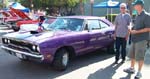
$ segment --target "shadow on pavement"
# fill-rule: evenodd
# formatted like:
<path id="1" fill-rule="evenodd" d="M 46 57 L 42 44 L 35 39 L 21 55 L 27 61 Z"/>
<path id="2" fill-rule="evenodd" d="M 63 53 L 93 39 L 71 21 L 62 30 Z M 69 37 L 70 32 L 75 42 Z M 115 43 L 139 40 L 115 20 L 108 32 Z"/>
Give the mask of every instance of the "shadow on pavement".
<path id="1" fill-rule="evenodd" d="M 52 79 L 56 78 L 65 74 L 67 74 L 73 71 L 78 69 L 89 65 L 94 63 L 104 61 L 106 59 L 113 57 L 113 55 L 110 55 L 103 51 L 95 51 L 97 52 L 92 52 L 88 54 L 76 57 L 74 60 L 72 60 L 67 69 L 68 70 L 63 71 L 59 71 L 53 70 L 51 66 L 49 64 L 45 64 L 37 62 L 31 61 L 21 61 L 17 58 L 10 55 L 5 55 L 0 58 L 2 62 L 4 63 L 0 65 L 0 70 L 4 72 L 0 72 L 0 75 L 2 79 Z M 6 58 L 8 59 L 3 59 Z M 7 73 L 7 77 L 6 75 Z"/>
<path id="2" fill-rule="evenodd" d="M 131 79 L 131 75 L 133 74 L 129 74 L 125 77 L 121 77 L 120 79 Z"/>
<path id="3" fill-rule="evenodd" d="M 88 79 L 112 79 L 112 77 L 116 72 L 116 71 L 122 64 L 121 63 L 117 64 L 111 63 L 113 64 L 111 64 L 105 68 L 104 69 L 102 68 L 97 71 L 94 73 L 89 75 Z"/>

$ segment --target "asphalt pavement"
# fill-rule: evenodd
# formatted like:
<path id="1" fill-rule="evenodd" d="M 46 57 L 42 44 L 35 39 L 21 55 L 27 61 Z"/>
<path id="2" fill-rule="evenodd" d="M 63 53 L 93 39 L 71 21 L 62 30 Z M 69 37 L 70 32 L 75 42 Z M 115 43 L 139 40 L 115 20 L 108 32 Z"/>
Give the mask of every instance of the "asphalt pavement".
<path id="1" fill-rule="evenodd" d="M 53 70 L 51 66 L 48 64 L 41 63 L 32 61 L 25 61 L 27 62 L 21 61 L 16 57 L 8 54 L 0 48 L 0 79 L 134 79 L 135 74 L 128 74 L 122 71 L 124 69 L 130 66 L 130 59 L 127 58 L 126 62 L 123 64 L 120 63 L 116 65 L 117 64 L 113 64 L 115 58 L 114 55 L 110 54 L 108 54 L 104 51 L 100 51 L 92 52 L 89 54 L 77 57 L 73 60 L 71 62 L 69 65 L 67 70 L 63 71 L 59 71 Z M 144 67 L 143 65 L 142 73 L 143 77 L 140 79 L 149 79 L 150 67 L 150 48 L 148 48 L 146 53 Z M 3 28 L 3 32 L 0 32 L 0 36 L 7 33 L 11 32 L 13 31 L 11 29 L 5 29 L 6 32 L 5 33 Z M 135 67 L 137 71 L 137 63 Z M 129 45 L 127 50 L 131 47 Z M 10 30 L 11 30 L 11 31 L 7 31 Z"/>

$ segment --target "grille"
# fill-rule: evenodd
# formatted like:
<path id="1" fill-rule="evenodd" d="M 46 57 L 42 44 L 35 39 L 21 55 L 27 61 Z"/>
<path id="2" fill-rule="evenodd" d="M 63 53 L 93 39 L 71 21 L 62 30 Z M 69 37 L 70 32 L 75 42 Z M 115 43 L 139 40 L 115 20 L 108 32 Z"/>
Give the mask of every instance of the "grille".
<path id="1" fill-rule="evenodd" d="M 10 40 L 10 43 L 16 45 L 17 46 L 26 47 L 32 50 L 32 47 L 33 45 L 29 43 L 21 41 L 14 40 Z"/>
<path id="2" fill-rule="evenodd" d="M 17 50 L 26 52 L 38 55 L 40 55 L 40 53 L 38 52 L 34 52 L 32 48 L 33 44 L 27 42 L 16 40 L 10 40 L 10 43 L 8 45 L 9 48 L 16 49 Z"/>

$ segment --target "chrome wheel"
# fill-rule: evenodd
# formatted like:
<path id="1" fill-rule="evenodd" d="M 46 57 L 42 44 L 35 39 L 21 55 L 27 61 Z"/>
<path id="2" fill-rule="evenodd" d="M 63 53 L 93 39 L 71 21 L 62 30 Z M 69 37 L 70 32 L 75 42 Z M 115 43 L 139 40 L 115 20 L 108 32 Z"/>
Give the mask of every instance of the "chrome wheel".
<path id="1" fill-rule="evenodd" d="M 62 62 L 64 66 L 67 66 L 69 57 L 67 52 L 65 52 L 62 58 Z"/>

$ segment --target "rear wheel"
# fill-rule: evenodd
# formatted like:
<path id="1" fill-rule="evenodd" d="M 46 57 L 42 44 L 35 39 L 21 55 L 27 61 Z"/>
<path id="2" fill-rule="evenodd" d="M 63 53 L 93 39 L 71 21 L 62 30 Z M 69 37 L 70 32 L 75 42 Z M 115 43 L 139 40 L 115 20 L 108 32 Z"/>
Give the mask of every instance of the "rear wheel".
<path id="1" fill-rule="evenodd" d="M 69 61 L 69 52 L 65 49 L 61 48 L 63 49 L 58 50 L 58 53 L 57 51 L 54 59 L 53 64 L 54 69 L 59 70 L 65 70 L 67 68 Z"/>

